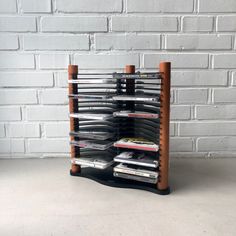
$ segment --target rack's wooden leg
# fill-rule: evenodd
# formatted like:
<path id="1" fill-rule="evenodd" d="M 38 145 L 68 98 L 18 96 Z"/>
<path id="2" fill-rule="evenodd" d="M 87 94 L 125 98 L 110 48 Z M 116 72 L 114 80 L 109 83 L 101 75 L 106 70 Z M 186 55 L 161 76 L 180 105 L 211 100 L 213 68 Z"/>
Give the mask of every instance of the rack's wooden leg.
<path id="1" fill-rule="evenodd" d="M 157 186 L 158 190 L 168 193 L 169 193 L 168 173 L 169 167 L 169 131 L 170 109 L 170 77 L 171 63 L 169 62 L 161 62 L 159 66 L 159 71 L 164 74 L 162 74 L 162 87 L 160 97 L 161 102 L 160 115 L 160 143 L 159 152 L 160 156 L 159 161 L 159 182 L 158 180 Z"/>
<path id="2" fill-rule="evenodd" d="M 76 65 L 69 65 L 68 68 L 68 79 L 70 80 L 74 79 L 77 79 L 78 70 L 78 66 Z M 70 97 L 69 102 L 69 109 L 70 113 L 77 113 L 78 111 L 78 101 L 75 99 L 71 99 Z M 78 125 L 78 120 L 73 118 L 70 118 L 70 131 L 78 131 L 79 123 Z M 73 164 L 71 166 L 70 174 L 73 175 L 77 175 L 81 172 L 81 168 L 79 165 Z M 79 157 L 80 154 L 79 147 L 71 146 L 71 158 L 78 157 Z M 69 84 L 69 94 L 76 94 L 78 93 L 77 84 Z M 71 135 L 70 140 L 72 141 L 75 139 Z"/>

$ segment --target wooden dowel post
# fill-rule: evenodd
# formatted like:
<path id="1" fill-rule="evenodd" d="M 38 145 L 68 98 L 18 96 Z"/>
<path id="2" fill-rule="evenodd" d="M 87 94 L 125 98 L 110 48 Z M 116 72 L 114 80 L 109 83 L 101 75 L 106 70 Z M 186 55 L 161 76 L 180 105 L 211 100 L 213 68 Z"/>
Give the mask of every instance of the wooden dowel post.
<path id="1" fill-rule="evenodd" d="M 135 91 L 135 83 L 134 79 L 127 79 L 126 82 L 126 94 L 129 95 L 134 95 Z M 134 74 L 135 72 L 135 66 L 133 65 L 126 65 L 125 69 L 125 73 L 130 74 Z"/>
<path id="2" fill-rule="evenodd" d="M 167 190 L 169 187 L 168 179 L 169 159 L 169 132 L 170 110 L 170 79 L 171 63 L 169 62 L 161 62 L 159 66 L 159 70 L 162 74 L 162 86 L 160 96 L 161 103 L 160 114 L 160 141 L 159 146 L 160 144 L 159 151 L 160 156 L 159 159 L 159 180 L 157 184 L 157 188 L 160 190 Z"/>
<path id="3" fill-rule="evenodd" d="M 78 66 L 76 65 L 69 65 L 68 68 L 68 79 L 70 80 L 74 79 L 73 80 L 77 79 L 78 70 Z M 77 113 L 78 111 L 78 101 L 79 100 L 70 98 L 69 101 L 69 112 L 72 113 Z M 70 131 L 78 131 L 79 124 L 78 119 L 72 118 L 70 116 Z M 80 154 L 79 147 L 71 146 L 71 158 L 79 157 Z M 76 84 L 71 84 L 70 82 L 69 87 L 69 94 L 78 94 L 78 85 Z M 72 164 L 71 167 L 71 174 L 74 175 L 80 173 L 81 169 L 82 168 L 78 165 Z M 74 141 L 75 139 L 72 135 L 69 140 Z"/>

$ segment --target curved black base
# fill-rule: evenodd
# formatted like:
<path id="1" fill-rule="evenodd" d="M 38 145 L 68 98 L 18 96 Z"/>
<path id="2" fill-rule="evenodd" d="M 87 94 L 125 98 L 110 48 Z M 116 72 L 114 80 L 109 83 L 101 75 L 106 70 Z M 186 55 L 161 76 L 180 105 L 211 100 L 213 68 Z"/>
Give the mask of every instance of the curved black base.
<path id="1" fill-rule="evenodd" d="M 70 171 L 70 175 L 74 176 L 85 177 L 83 178 L 88 178 L 104 185 L 112 187 L 124 188 L 128 188 L 144 190 L 152 192 L 158 194 L 162 195 L 166 195 L 170 193 L 170 188 L 168 188 L 164 190 L 160 190 L 156 188 L 156 185 L 147 183 L 143 183 L 138 181 L 126 179 L 121 178 L 113 176 L 113 169 L 112 167 L 108 168 L 105 170 L 101 170 L 93 168 L 86 167 L 81 169 L 81 173 L 77 173 L 75 174 Z"/>

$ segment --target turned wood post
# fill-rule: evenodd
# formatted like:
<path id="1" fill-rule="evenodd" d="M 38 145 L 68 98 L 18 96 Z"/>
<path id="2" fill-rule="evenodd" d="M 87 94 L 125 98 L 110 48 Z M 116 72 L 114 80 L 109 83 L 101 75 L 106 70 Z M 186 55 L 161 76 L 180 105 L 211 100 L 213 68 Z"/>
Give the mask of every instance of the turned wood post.
<path id="1" fill-rule="evenodd" d="M 129 95 L 134 95 L 135 93 L 135 80 L 133 79 L 127 79 L 126 82 L 126 94 Z M 135 66 L 133 65 L 126 65 L 125 69 L 125 73 L 130 74 L 134 74 L 135 72 Z M 132 101 L 131 105 L 133 103 Z"/>
<path id="2" fill-rule="evenodd" d="M 75 80 L 77 79 L 78 71 L 78 66 L 76 65 L 69 65 L 68 68 L 68 80 Z M 77 99 L 69 98 L 69 112 L 72 113 L 78 113 L 78 101 Z M 77 132 L 79 127 L 79 120 L 75 118 L 70 117 L 70 131 L 73 132 Z M 71 146 L 71 158 L 78 158 L 80 154 L 80 150 L 79 147 L 73 146 Z M 78 94 L 78 85 L 69 83 L 69 94 Z M 71 167 L 71 174 L 76 174 L 80 173 L 81 169 L 80 165 L 72 164 Z M 70 140 L 73 141 L 75 140 L 75 137 L 71 136 L 70 135 Z"/>
<path id="3" fill-rule="evenodd" d="M 160 112 L 160 132 L 159 155 L 160 153 L 159 162 L 159 180 L 157 184 L 157 188 L 160 190 L 165 190 L 169 188 L 168 178 L 169 160 L 169 134 L 170 112 L 170 79 L 171 63 L 169 62 L 161 62 L 159 66 L 159 72 L 162 73 L 162 78 L 161 82 L 162 84 L 160 96 L 160 105 L 161 103 Z"/>

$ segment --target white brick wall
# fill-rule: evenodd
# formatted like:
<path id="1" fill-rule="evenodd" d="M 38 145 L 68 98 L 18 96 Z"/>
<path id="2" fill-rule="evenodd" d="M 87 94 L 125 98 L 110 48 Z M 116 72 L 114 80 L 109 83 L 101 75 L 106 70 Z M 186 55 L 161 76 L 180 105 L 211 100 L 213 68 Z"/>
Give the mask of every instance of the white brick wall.
<path id="1" fill-rule="evenodd" d="M 202 122 L 196 121 L 198 122 L 189 122 L 187 123 L 181 122 L 179 128 L 180 126 L 180 136 L 189 136 L 187 137 L 196 136 L 210 136 L 229 135 L 235 135 L 236 131 L 236 122 L 224 122 L 226 121 L 220 122 L 214 122 L 210 121 L 206 122 Z"/>
<path id="2" fill-rule="evenodd" d="M 36 19 L 35 17 L 25 16 L 18 16 L 12 15 L 14 16 L 1 16 L 0 19 L 0 32 L 36 32 Z"/>
<path id="3" fill-rule="evenodd" d="M 39 0 L 41 1 L 35 0 L 21 0 L 21 7 L 22 12 L 27 13 L 50 13 L 51 11 L 51 0 Z"/>
<path id="4" fill-rule="evenodd" d="M 209 32 L 213 30 L 213 24 L 214 20 L 212 16 L 184 16 L 182 22 L 182 30 L 185 32 L 197 32 L 195 33 L 202 32 Z"/>
<path id="5" fill-rule="evenodd" d="M 182 69 L 193 68 L 191 69 L 198 68 L 207 68 L 209 63 L 208 54 L 204 53 L 192 54 L 194 53 L 167 53 L 169 54 L 164 53 L 160 53 L 158 54 L 144 54 L 144 66 L 145 68 L 149 68 L 156 69 L 157 65 L 162 61 L 171 61 L 172 63 L 172 68 L 177 68 Z"/>
<path id="6" fill-rule="evenodd" d="M 68 90 L 66 89 L 58 89 L 52 88 L 54 89 L 48 89 L 39 91 L 39 94 L 41 101 L 42 104 L 68 104 Z"/>
<path id="7" fill-rule="evenodd" d="M 50 53 L 52 54 L 41 54 L 39 57 L 39 65 L 40 69 L 66 69 L 68 67 L 69 61 L 69 55 L 67 54 L 54 54 Z"/>
<path id="8" fill-rule="evenodd" d="M 0 35 L 0 50 L 17 50 L 19 46 L 18 39 L 19 38 L 15 35 Z"/>
<path id="9" fill-rule="evenodd" d="M 16 2 L 15 0 L 1 0 L 0 14 L 1 13 L 15 13 L 17 9 Z"/>
<path id="10" fill-rule="evenodd" d="M 127 12 L 153 12 L 157 13 L 158 12 L 173 13 L 192 12 L 193 10 L 193 0 L 187 0 L 189 1 L 181 0 L 167 0 L 163 1 L 151 0 L 145 1 L 147 0 L 127 0 Z"/>
<path id="11" fill-rule="evenodd" d="M 6 124 L 6 129 L 9 136 L 10 137 L 20 137 L 24 138 L 33 137 L 40 137 L 40 128 L 38 123 L 24 123 L 20 122 L 18 123 L 14 123 Z"/>
<path id="12" fill-rule="evenodd" d="M 65 16 L 64 17 L 58 16 L 51 16 L 49 17 L 43 17 L 41 21 L 41 25 L 43 33 L 44 32 L 72 32 L 70 33 L 79 32 L 85 32 L 83 33 L 90 32 L 106 32 L 107 30 L 107 19 L 106 17 L 84 16 L 79 17 Z"/>
<path id="13" fill-rule="evenodd" d="M 21 89 L 3 89 L 5 90 L 0 90 L 0 105 L 4 105 L 19 104 L 37 104 L 38 100 L 37 97 L 36 90 L 28 89 L 27 90 L 25 89 L 19 90 Z"/>
<path id="14" fill-rule="evenodd" d="M 201 89 L 197 88 L 199 89 L 181 89 L 177 90 L 177 97 L 176 99 L 178 103 L 183 104 L 184 102 L 184 104 L 188 103 L 193 104 L 206 104 L 208 99 L 208 90 L 206 89 Z"/>
<path id="15" fill-rule="evenodd" d="M 27 71 L 27 72 L 16 71 L 14 72 L 0 72 L 0 86 L 4 88 L 5 87 L 52 87 L 53 85 L 53 73 L 51 72 L 37 72 L 39 71 L 31 72 Z"/>
<path id="16" fill-rule="evenodd" d="M 160 35 L 146 34 L 148 35 L 140 34 L 128 34 L 130 35 L 122 34 L 97 34 L 95 37 L 95 46 L 96 50 L 109 50 L 113 49 L 120 50 L 129 50 L 134 49 L 138 50 L 143 49 L 143 50 L 154 49 L 160 49 Z"/>
<path id="17" fill-rule="evenodd" d="M 11 107 L 5 106 L 1 106 L 0 109 L 0 121 L 12 121 L 21 120 L 21 109 L 20 107 L 10 106 Z"/>
<path id="18" fill-rule="evenodd" d="M 23 46 L 24 50 L 76 50 L 89 50 L 89 38 L 87 35 L 83 35 L 75 36 L 67 35 L 63 36 L 63 35 L 59 36 L 51 35 L 28 35 L 24 36 L 24 41 Z"/>
<path id="19" fill-rule="evenodd" d="M 135 64 L 138 70 L 155 71 L 160 61 L 172 61 L 171 124 L 170 128 L 171 142 L 171 155 L 195 157 L 214 155 L 218 157 L 235 153 L 236 109 L 236 0 L 228 0 L 96 0 L 0 0 L 0 157 L 36 157 L 68 155 L 69 149 L 68 141 L 69 121 L 68 117 L 67 76 L 66 69 L 69 63 L 78 64 L 80 71 L 122 71 L 126 64 Z"/>
<path id="20" fill-rule="evenodd" d="M 231 35 L 179 35 L 173 34 L 175 35 L 167 35 L 166 38 L 166 49 L 171 50 L 169 49 L 176 50 L 228 50 L 232 48 L 231 37 Z"/>
<path id="21" fill-rule="evenodd" d="M 114 12 L 121 12 L 122 10 L 122 0 L 86 0 L 88 1 L 80 0 L 58 0 L 56 6 L 56 7 L 59 12 L 63 12 L 76 13 L 74 12 L 83 13 L 88 13 L 92 12 L 97 13 Z"/>
<path id="22" fill-rule="evenodd" d="M 0 69 L 34 69 L 35 67 L 34 55 L 32 54 L 15 53 L 5 53 L 5 52 L 0 54 Z"/>
<path id="23" fill-rule="evenodd" d="M 168 31 L 172 32 L 173 31 L 177 31 L 177 17 L 169 17 L 143 16 L 116 16 L 112 17 L 112 31 L 123 32 L 127 31 L 142 32 L 163 32 Z"/>
<path id="24" fill-rule="evenodd" d="M 139 67 L 139 54 L 135 53 L 130 54 L 126 53 L 124 54 L 98 54 L 100 55 L 94 54 L 86 55 L 80 54 L 76 54 L 74 58 L 75 63 L 78 64 L 80 69 L 119 69 L 124 68 L 124 65 L 128 64 L 132 64 L 136 66 L 137 67 Z"/>
<path id="25" fill-rule="evenodd" d="M 236 16 L 234 15 L 232 16 L 218 16 L 217 19 L 217 31 L 227 32 L 228 31 L 236 31 L 236 26 L 235 22 L 236 20 Z"/>
<path id="26" fill-rule="evenodd" d="M 5 135 L 5 131 L 4 124 L 0 124 L 0 137 L 4 137 Z"/>
<path id="27" fill-rule="evenodd" d="M 203 0 L 199 0 L 199 11 L 200 13 L 203 12 L 209 13 L 214 12 L 212 13 L 225 12 L 235 12 L 236 10 L 236 4 L 235 0 L 206 0 L 208 1 Z"/>
<path id="28" fill-rule="evenodd" d="M 49 122 L 45 123 L 45 129 L 46 137 L 64 137 L 68 136 L 68 132 L 69 126 L 70 128 L 69 122 L 54 122 L 48 123 Z"/>

